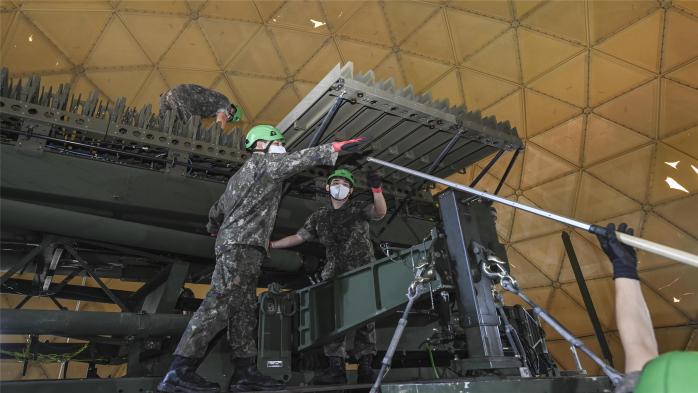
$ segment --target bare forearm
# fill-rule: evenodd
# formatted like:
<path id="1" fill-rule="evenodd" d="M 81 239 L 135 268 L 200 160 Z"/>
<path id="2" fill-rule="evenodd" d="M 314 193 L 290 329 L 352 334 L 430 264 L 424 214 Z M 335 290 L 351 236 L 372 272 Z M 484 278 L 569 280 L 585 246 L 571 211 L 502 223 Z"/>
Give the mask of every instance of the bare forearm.
<path id="1" fill-rule="evenodd" d="M 270 242 L 270 248 L 276 249 L 280 249 L 293 247 L 298 245 L 304 243 L 304 241 L 301 237 L 295 234 L 283 238 L 279 240 L 273 241 Z"/>
<path id="2" fill-rule="evenodd" d="M 381 219 L 386 215 L 387 211 L 387 205 L 383 193 L 379 192 L 380 193 L 373 193 L 374 207 L 372 214 L 374 219 Z"/>
<path id="3" fill-rule="evenodd" d="M 222 112 L 218 112 L 216 115 L 216 122 L 218 122 L 221 128 L 225 128 L 224 127 L 227 122 L 228 118 L 226 113 Z"/>
<path id="4" fill-rule="evenodd" d="M 625 362 L 626 372 L 637 371 L 641 370 L 646 363 L 658 355 L 657 344 L 649 312 L 642 294 L 640 282 L 634 279 L 624 278 L 616 278 L 615 283 L 615 289 L 616 321 L 625 354 Z"/>

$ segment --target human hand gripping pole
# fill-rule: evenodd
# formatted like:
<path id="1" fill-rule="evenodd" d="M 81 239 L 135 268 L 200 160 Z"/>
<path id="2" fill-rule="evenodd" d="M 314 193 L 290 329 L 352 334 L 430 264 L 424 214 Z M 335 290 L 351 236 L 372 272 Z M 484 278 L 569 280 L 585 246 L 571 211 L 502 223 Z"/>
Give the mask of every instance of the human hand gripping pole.
<path id="1" fill-rule="evenodd" d="M 637 258 L 635 250 L 631 247 L 623 244 L 617 239 L 617 233 L 624 233 L 632 236 L 634 233 L 633 229 L 628 227 L 626 223 L 621 223 L 616 231 L 615 224 L 611 223 L 607 226 L 604 234 L 597 233 L 596 235 L 603 250 L 607 255 L 613 266 L 613 278 L 625 278 L 638 280 L 637 263 Z"/>
<path id="2" fill-rule="evenodd" d="M 537 208 L 513 201 L 447 180 L 389 162 L 372 157 L 366 157 L 366 161 L 383 166 L 455 189 L 475 195 L 485 199 L 493 201 L 538 215 L 571 226 L 596 234 L 605 236 L 606 232 L 608 228 L 582 222 Z M 683 251 L 634 236 L 631 234 L 616 231 L 615 235 L 619 242 L 658 255 L 698 268 L 698 255 Z"/>
<path id="3" fill-rule="evenodd" d="M 382 180 L 380 176 L 377 171 L 371 170 L 373 171 L 368 172 L 367 177 L 367 183 L 373 193 L 381 193 L 383 192 L 382 187 Z"/>

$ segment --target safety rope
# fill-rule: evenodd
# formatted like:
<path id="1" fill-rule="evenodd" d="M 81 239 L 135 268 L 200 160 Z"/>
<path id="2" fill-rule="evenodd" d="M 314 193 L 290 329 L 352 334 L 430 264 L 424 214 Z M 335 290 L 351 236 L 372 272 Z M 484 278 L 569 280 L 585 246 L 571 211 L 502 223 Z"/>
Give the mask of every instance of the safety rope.
<path id="1" fill-rule="evenodd" d="M 596 363 L 609 378 L 613 385 L 617 385 L 622 382 L 624 375 L 606 363 L 597 356 L 579 339 L 574 336 L 555 319 L 542 308 L 530 299 L 521 289 L 516 279 L 511 276 L 506 268 L 506 263 L 498 258 L 494 254 L 489 254 L 485 260 L 481 262 L 481 269 L 484 275 L 491 279 L 494 283 L 500 283 L 502 288 L 516 295 L 532 308 L 533 314 L 544 320 L 551 327 L 555 330 L 567 341 L 574 347 L 578 348 L 584 352 L 592 361 Z"/>

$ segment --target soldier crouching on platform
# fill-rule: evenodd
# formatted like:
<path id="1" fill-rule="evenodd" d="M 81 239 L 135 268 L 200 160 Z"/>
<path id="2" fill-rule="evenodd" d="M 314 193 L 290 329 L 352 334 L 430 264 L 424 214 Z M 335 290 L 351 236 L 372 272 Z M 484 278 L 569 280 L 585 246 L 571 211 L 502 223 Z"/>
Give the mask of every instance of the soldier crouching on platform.
<path id="1" fill-rule="evenodd" d="M 352 173 L 345 169 L 338 169 L 327 178 L 326 190 L 330 195 L 331 206 L 324 207 L 310 215 L 301 229 L 295 234 L 270 243 L 270 248 L 284 248 L 296 246 L 306 241 L 316 239 L 326 247 L 326 263 L 320 276 L 325 280 L 374 261 L 374 254 L 369 231 L 369 220 L 379 220 L 385 216 L 387 209 L 381 186 L 381 179 L 376 172 L 369 172 L 368 180 L 373 196 L 373 204 L 348 202 L 355 183 Z M 347 356 L 346 345 L 347 338 L 354 342 L 352 354 L 358 361 L 358 383 L 373 383 L 377 376 L 371 366 L 376 352 L 376 336 L 374 323 L 369 323 L 346 336 L 324 346 L 324 354 L 329 358 L 329 367 L 314 379 L 312 383 L 320 385 L 346 384 L 345 360 Z"/>
<path id="2" fill-rule="evenodd" d="M 235 122 L 242 120 L 243 114 L 240 108 L 230 102 L 226 96 L 220 93 L 195 84 L 180 84 L 160 95 L 160 112 L 164 114 L 167 110 L 172 110 L 177 117 L 181 122 L 186 123 L 191 116 L 200 116 L 202 119 L 215 117 L 221 128 L 225 129 L 226 123 Z"/>
<path id="3" fill-rule="evenodd" d="M 212 277 L 210 290 L 189 322 L 175 352 L 175 356 L 168 372 L 157 388 L 162 392 L 210 392 L 219 390 L 219 385 L 207 381 L 196 373 L 196 369 L 203 359 L 210 342 L 218 332 L 227 327 L 235 368 L 230 387 L 233 392 L 283 389 L 285 384 L 260 373 L 256 366 L 257 308 L 256 288 L 261 265 L 275 221 L 282 192 L 282 182 L 293 175 L 316 165 L 333 165 L 340 152 L 350 152 L 363 144 L 363 138 L 327 144 L 287 154 L 283 145 L 284 137 L 277 128 L 267 125 L 258 125 L 251 129 L 245 138 L 245 147 L 254 153 L 230 179 L 223 194 L 210 210 L 207 228 L 211 234 L 217 234 L 215 249 L 216 265 Z"/>

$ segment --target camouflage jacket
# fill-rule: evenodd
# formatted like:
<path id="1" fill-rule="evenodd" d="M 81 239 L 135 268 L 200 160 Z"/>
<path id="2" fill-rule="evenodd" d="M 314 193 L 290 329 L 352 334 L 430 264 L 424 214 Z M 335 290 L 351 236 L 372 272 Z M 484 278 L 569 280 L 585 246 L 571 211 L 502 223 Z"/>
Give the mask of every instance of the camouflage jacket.
<path id="1" fill-rule="evenodd" d="M 330 143 L 292 153 L 280 154 L 253 154 L 229 180 L 226 189 L 220 198 L 210 209 L 207 230 L 211 233 L 217 233 L 216 246 L 216 253 L 236 244 L 259 246 L 266 248 L 275 222 L 282 191 L 282 182 L 293 175 L 316 165 L 333 165 L 337 158 L 337 153 L 333 151 Z"/>
<path id="2" fill-rule="evenodd" d="M 203 118 L 208 117 L 215 117 L 218 110 L 230 108 L 230 101 L 226 96 L 216 91 L 194 84 L 180 84 L 160 95 L 160 110 L 163 114 L 166 110 L 174 110 L 175 114 L 185 122 L 193 115 L 199 116 Z"/>
<path id="3" fill-rule="evenodd" d="M 373 247 L 370 239 L 369 222 L 373 208 L 373 204 L 363 202 L 349 201 L 337 210 L 330 206 L 324 207 L 310 215 L 302 227 L 296 234 L 306 241 L 317 240 L 326 247 L 326 263 L 321 274 L 323 279 L 328 279 L 345 272 L 374 261 Z"/>

